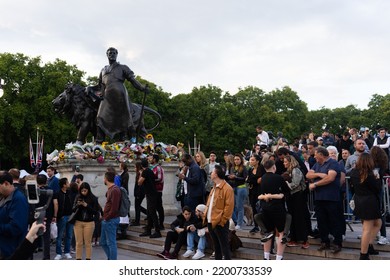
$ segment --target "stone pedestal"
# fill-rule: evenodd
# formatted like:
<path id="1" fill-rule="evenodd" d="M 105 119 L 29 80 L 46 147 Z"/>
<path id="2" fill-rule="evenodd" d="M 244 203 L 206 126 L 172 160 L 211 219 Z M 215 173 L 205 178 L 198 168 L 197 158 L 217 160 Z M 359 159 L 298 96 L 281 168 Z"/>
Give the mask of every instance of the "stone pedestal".
<path id="1" fill-rule="evenodd" d="M 106 200 L 105 193 L 106 195 L 107 188 L 104 184 L 104 175 L 108 167 L 111 166 L 115 167 L 116 171 L 119 172 L 119 164 L 115 162 L 111 162 L 107 161 L 101 164 L 96 162 L 96 160 L 80 160 L 71 159 L 53 165 L 60 174 L 61 178 L 66 177 L 70 181 L 74 174 L 75 166 L 80 166 L 80 172 L 84 177 L 84 181 L 89 183 L 94 194 L 94 195 L 98 197 L 100 205 L 104 207 Z M 178 166 L 178 162 L 163 162 L 162 166 L 164 170 L 164 181 L 163 200 L 163 204 L 165 215 L 176 215 L 180 213 L 180 203 L 176 201 L 175 197 L 177 180 L 176 173 Z M 134 218 L 134 200 L 135 170 L 134 164 L 129 164 L 129 194 L 131 202 L 131 218 Z M 146 199 L 144 199 L 142 204 L 146 209 Z"/>

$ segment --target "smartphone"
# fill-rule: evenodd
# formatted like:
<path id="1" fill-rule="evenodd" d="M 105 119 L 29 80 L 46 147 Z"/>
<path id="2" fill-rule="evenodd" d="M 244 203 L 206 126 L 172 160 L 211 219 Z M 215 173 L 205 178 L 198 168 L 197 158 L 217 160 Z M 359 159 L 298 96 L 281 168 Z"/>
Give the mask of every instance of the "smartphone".
<path id="1" fill-rule="evenodd" d="M 80 166 L 78 165 L 75 166 L 75 171 L 78 172 L 80 172 Z"/>
<path id="2" fill-rule="evenodd" d="M 27 189 L 27 199 L 29 204 L 37 204 L 39 203 L 39 199 L 38 188 L 36 181 L 30 180 L 29 179 L 26 183 Z"/>

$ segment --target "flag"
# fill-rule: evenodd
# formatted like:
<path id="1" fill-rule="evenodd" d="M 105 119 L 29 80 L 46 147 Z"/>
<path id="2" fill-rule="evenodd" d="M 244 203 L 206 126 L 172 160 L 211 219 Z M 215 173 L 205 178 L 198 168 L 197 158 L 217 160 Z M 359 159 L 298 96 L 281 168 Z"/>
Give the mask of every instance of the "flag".
<path id="1" fill-rule="evenodd" d="M 32 168 L 35 168 L 35 161 L 33 147 L 31 139 L 31 136 L 30 138 L 29 148 L 30 154 L 30 164 Z"/>
<path id="2" fill-rule="evenodd" d="M 42 164 L 43 151 L 43 147 L 44 141 L 43 136 L 42 139 L 41 143 L 38 143 L 39 146 L 38 147 L 37 163 L 37 167 L 38 169 L 41 168 Z"/>

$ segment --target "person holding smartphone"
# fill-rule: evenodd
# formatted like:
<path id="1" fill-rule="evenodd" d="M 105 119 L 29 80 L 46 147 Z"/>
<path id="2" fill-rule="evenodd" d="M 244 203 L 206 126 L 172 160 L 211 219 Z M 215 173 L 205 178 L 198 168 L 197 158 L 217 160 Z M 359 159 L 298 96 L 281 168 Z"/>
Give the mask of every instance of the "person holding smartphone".
<path id="1" fill-rule="evenodd" d="M 28 222 L 29 208 L 27 200 L 24 194 L 14 187 L 12 176 L 7 172 L 0 172 L 0 195 L 1 199 L 0 208 L 0 259 L 8 259 L 23 240 L 26 235 L 28 226 Z"/>
<path id="2" fill-rule="evenodd" d="M 94 232 L 95 224 L 95 217 L 98 213 L 99 209 L 98 201 L 96 197 L 92 192 L 89 183 L 83 182 L 79 189 L 79 193 L 76 198 L 73 207 L 73 211 L 79 211 L 76 215 L 76 219 L 74 227 L 75 238 L 76 242 L 76 259 L 81 260 L 83 253 L 83 245 L 84 243 L 86 254 L 86 259 L 90 260 L 92 256 L 92 237 Z"/>

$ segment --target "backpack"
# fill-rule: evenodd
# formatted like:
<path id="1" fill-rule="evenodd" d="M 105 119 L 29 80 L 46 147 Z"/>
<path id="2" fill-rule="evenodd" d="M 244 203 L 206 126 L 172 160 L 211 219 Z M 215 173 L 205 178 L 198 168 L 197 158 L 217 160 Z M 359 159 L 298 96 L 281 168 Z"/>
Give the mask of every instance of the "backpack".
<path id="1" fill-rule="evenodd" d="M 121 197 L 119 209 L 119 216 L 121 217 L 125 217 L 129 215 L 129 212 L 131 204 L 128 194 L 128 193 L 125 188 L 121 187 L 120 186 L 121 196 Z"/>

